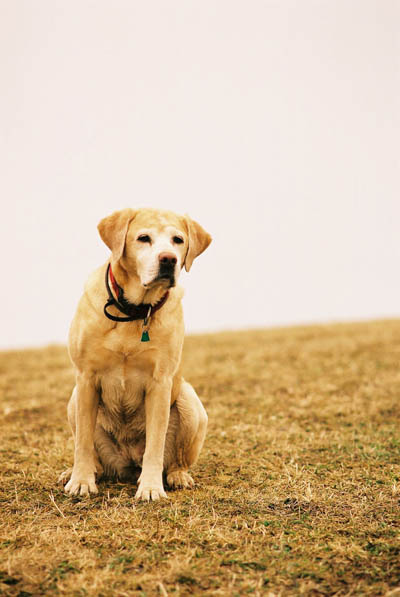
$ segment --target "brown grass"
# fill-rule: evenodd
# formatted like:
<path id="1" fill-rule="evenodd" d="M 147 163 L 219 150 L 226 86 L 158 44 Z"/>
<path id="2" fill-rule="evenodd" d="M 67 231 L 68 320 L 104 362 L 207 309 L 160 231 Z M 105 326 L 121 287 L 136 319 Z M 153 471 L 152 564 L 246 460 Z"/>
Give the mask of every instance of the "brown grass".
<path id="1" fill-rule="evenodd" d="M 100 596 L 157 595 L 371 595 L 400 595 L 400 515 L 400 321 L 378 322 L 219 334 L 186 338 L 185 375 L 199 391 L 210 415 L 209 434 L 199 462 L 193 470 L 198 486 L 192 491 L 169 492 L 170 500 L 147 504 L 134 502 L 135 488 L 129 484 L 101 482 L 99 496 L 83 499 L 67 497 L 56 484 L 58 473 L 71 464 L 73 447 L 66 421 L 66 404 L 74 381 L 65 347 L 2 353 L 0 370 L 1 406 L 1 531 L 0 594 L 13 596 L 46 595 Z"/>

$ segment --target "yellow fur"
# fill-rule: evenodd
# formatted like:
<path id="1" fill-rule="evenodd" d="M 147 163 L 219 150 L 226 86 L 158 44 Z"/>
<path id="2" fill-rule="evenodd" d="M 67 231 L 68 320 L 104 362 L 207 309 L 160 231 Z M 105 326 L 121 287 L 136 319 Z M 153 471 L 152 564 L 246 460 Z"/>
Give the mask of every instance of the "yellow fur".
<path id="1" fill-rule="evenodd" d="M 66 493 L 83 495 L 97 492 L 95 476 L 104 472 L 125 477 L 133 466 L 142 466 L 136 498 L 145 500 L 165 497 L 161 472 L 166 471 L 168 484 L 178 487 L 190 487 L 194 482 L 186 470 L 197 458 L 204 440 L 208 417 L 193 388 L 181 378 L 180 369 L 184 330 L 181 300 L 183 293 L 180 287 L 170 287 L 167 301 L 150 319 L 150 342 L 141 342 L 142 321 L 114 322 L 105 317 L 103 310 L 107 295 L 104 279 L 108 263 L 104 264 L 89 277 L 70 329 L 69 352 L 76 371 L 76 384 L 68 408 L 69 419 L 75 442 L 75 457 L 72 472 L 63 475 Z M 177 258 L 177 272 L 184 266 L 189 270 L 194 258 L 207 248 L 212 239 L 199 225 L 188 217 L 149 209 L 114 212 L 99 223 L 100 235 L 112 251 L 111 262 L 115 278 L 130 302 L 156 304 L 166 292 L 166 280 L 156 280 L 146 287 L 142 283 L 141 267 L 148 262 L 157 265 L 157 246 L 162 247 Z M 153 249 L 137 241 L 141 230 L 150 231 Z M 178 234 L 182 239 L 182 243 L 176 245 L 172 239 Z M 110 307 L 113 314 L 121 315 L 115 307 Z"/>

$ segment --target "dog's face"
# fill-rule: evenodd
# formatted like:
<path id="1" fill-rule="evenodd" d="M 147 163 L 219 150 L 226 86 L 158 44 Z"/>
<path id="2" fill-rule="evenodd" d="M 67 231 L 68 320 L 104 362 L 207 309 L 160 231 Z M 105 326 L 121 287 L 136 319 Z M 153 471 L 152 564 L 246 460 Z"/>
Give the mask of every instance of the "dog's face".
<path id="1" fill-rule="evenodd" d="M 143 287 L 150 288 L 157 284 L 161 284 L 171 288 L 175 285 L 184 262 L 188 246 L 188 236 L 179 218 L 171 213 L 167 217 L 156 212 L 150 215 L 147 211 L 139 211 L 129 226 L 126 239 L 124 258 L 130 263 L 134 262 L 137 274 Z"/>
<path id="2" fill-rule="evenodd" d="M 183 217 L 170 212 L 148 209 L 137 210 L 127 209 L 114 213 L 101 221 L 98 227 L 102 239 L 112 251 L 114 261 L 120 260 L 125 269 L 138 277 L 142 286 L 147 289 L 160 285 L 170 288 L 175 285 L 183 265 L 188 272 L 194 259 L 207 248 L 211 241 L 211 237 L 202 227 L 187 216 Z"/>

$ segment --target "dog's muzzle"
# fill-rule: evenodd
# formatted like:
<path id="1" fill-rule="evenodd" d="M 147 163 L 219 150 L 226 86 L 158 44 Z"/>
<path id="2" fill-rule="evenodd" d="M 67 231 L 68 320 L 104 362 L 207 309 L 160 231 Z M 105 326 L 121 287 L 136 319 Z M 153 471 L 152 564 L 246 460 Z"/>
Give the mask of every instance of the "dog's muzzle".
<path id="1" fill-rule="evenodd" d="M 171 253 L 161 253 L 159 256 L 159 270 L 157 280 L 165 280 L 169 281 L 169 287 L 175 286 L 175 270 L 177 259 L 175 255 Z"/>

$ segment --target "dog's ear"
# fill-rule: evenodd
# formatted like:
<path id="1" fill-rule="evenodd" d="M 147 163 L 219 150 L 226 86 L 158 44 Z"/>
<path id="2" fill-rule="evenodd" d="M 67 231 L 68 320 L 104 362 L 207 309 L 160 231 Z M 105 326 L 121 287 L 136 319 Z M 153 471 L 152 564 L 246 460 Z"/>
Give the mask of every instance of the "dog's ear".
<path id="1" fill-rule="evenodd" d="M 195 258 L 203 252 L 208 247 L 212 240 L 211 236 L 195 221 L 186 215 L 185 218 L 185 223 L 187 228 L 188 238 L 188 249 L 184 263 L 186 271 L 189 271 Z"/>
<path id="2" fill-rule="evenodd" d="M 115 261 L 121 258 L 123 254 L 129 224 L 134 218 L 137 212 L 138 211 L 129 208 L 119 211 L 117 211 L 101 220 L 98 226 L 99 235 L 112 252 L 112 256 Z"/>

